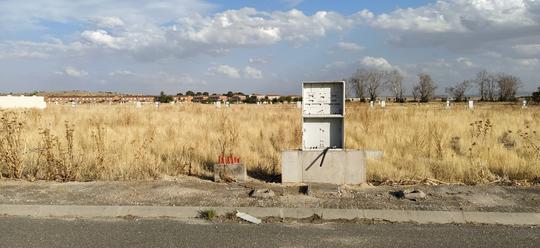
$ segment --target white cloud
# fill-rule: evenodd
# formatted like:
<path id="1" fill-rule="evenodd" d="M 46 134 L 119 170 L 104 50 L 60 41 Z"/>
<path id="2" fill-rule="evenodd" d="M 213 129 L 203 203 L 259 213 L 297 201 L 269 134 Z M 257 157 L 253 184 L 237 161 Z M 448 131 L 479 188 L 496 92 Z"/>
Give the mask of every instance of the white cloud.
<path id="1" fill-rule="evenodd" d="M 63 53 L 68 53 L 71 55 L 76 55 L 83 49 L 83 45 L 79 42 L 75 42 L 66 44 L 59 40 L 52 40 L 52 42 L 40 42 L 18 41 L 11 41 L 0 43 L 0 59 L 14 59 L 25 58 L 44 59 L 56 55 Z"/>
<path id="2" fill-rule="evenodd" d="M 231 49 L 243 47 L 255 47 L 271 45 L 280 42 L 287 42 L 295 46 L 327 35 L 331 32 L 339 32 L 351 27 L 354 21 L 335 12 L 320 11 L 310 16 L 306 15 L 302 12 L 294 9 L 286 12 L 277 11 L 269 13 L 250 8 L 244 8 L 237 10 L 229 10 L 209 16 L 193 15 L 176 19 L 168 26 L 153 22 L 135 23 L 125 21 L 116 17 L 97 17 L 93 19 L 99 29 L 82 31 L 80 35 L 80 43 L 86 48 L 101 48 L 127 54 L 145 60 L 153 60 L 173 56 L 182 58 L 203 54 L 218 56 L 228 53 Z M 341 45 L 349 49 L 359 49 L 360 47 L 348 43 Z M 263 62 L 254 60 L 253 63 Z"/>
<path id="3" fill-rule="evenodd" d="M 387 14 L 382 14 L 372 19 L 372 25 L 378 28 L 407 31 L 426 32 L 467 32 L 471 31 L 501 28 L 515 28 L 532 26 L 537 25 L 534 14 L 530 10 L 539 4 L 533 0 L 456 0 L 452 1 L 444 0 L 440 0 L 433 4 L 430 4 L 416 8 L 399 9 Z"/>
<path id="4" fill-rule="evenodd" d="M 250 66 L 246 66 L 244 69 L 244 74 L 245 78 L 252 79 L 262 79 L 263 77 L 262 72 L 259 70 Z"/>
<path id="5" fill-rule="evenodd" d="M 535 56 L 540 55 L 540 44 L 516 44 L 518 45 L 514 45 L 513 48 L 514 50 L 522 55 L 527 56 Z"/>
<path id="6" fill-rule="evenodd" d="M 98 27 L 101 28 L 113 28 L 120 27 L 124 26 L 124 22 L 118 17 L 113 16 L 110 16 L 106 17 L 97 17 L 93 19 L 93 20 Z"/>
<path id="7" fill-rule="evenodd" d="M 117 70 L 112 72 L 111 73 L 110 71 L 109 76 L 125 76 L 134 75 L 136 74 L 128 70 Z"/>
<path id="8" fill-rule="evenodd" d="M 415 8 L 398 9 L 388 13 L 363 18 L 364 22 L 376 29 L 388 32 L 389 44 L 411 47 L 446 47 L 454 52 L 481 53 L 495 50 L 508 54 L 512 52 L 512 47 L 517 44 L 523 44 L 524 40 L 529 44 L 540 44 L 540 1 L 534 0 L 439 0 L 434 3 L 428 4 Z"/>
<path id="9" fill-rule="evenodd" d="M 230 78 L 236 78 L 236 79 L 241 77 L 240 74 L 239 70 L 231 66 L 227 65 L 219 65 L 219 66 L 211 68 L 209 70 L 210 75 L 217 75 L 217 74 L 226 76 Z"/>
<path id="10" fill-rule="evenodd" d="M 78 21 L 85 22 L 89 20 L 94 20 L 99 17 L 122 17 L 123 22 L 142 23 L 146 22 L 161 23 L 167 22 L 183 16 L 187 16 L 193 13 L 205 13 L 217 7 L 203 0 L 162 0 L 144 1 L 136 0 L 132 1 L 106 0 L 77 1 L 67 0 L 34 0 L 29 2 L 14 0 L 4 0 L 0 2 L 0 30 L 40 29 L 43 25 L 40 21 L 42 20 L 60 22 Z"/>
<path id="11" fill-rule="evenodd" d="M 339 42 L 337 45 L 338 48 L 342 50 L 349 51 L 358 51 L 363 50 L 366 48 L 358 44 L 349 42 Z"/>
<path id="12" fill-rule="evenodd" d="M 361 64 L 366 67 L 378 69 L 383 70 L 390 70 L 395 68 L 384 58 L 380 57 L 374 57 L 366 56 L 361 60 Z"/>
<path id="13" fill-rule="evenodd" d="M 72 66 L 67 66 L 61 71 L 55 72 L 56 74 L 79 78 L 80 77 L 84 77 L 88 75 L 88 72 L 76 68 Z"/>
<path id="14" fill-rule="evenodd" d="M 168 72 L 161 72 L 157 75 L 156 79 L 167 84 L 174 84 L 192 86 L 196 86 L 205 85 L 208 83 L 204 80 L 200 80 L 202 79 L 195 78 L 188 74 L 184 73 L 179 74 L 179 75 L 167 73 Z"/>
<path id="15" fill-rule="evenodd" d="M 467 67 L 473 67 L 474 65 L 474 63 L 469 59 L 464 57 L 460 57 L 456 59 L 456 63 L 457 61 L 458 63 L 463 65 Z"/>
<path id="16" fill-rule="evenodd" d="M 249 61 L 250 64 L 266 64 L 269 62 L 265 59 L 261 58 L 250 58 Z"/>
<path id="17" fill-rule="evenodd" d="M 122 44 L 124 40 L 124 38 L 120 38 L 114 37 L 108 34 L 108 32 L 104 30 L 98 30 L 94 31 L 84 31 L 81 35 L 82 38 L 86 41 L 92 44 L 93 44 L 110 48 L 118 49 L 122 48 Z"/>
<path id="18" fill-rule="evenodd" d="M 343 61 L 334 61 L 334 62 L 327 64 L 326 64 L 324 68 L 328 70 L 328 69 L 341 68 L 347 65 L 347 63 Z"/>
<path id="19" fill-rule="evenodd" d="M 187 18 L 181 18 L 176 24 L 177 31 L 169 35 L 178 39 L 181 37 L 190 41 L 205 44 L 210 44 L 226 46 L 252 46 L 273 44 L 283 40 L 295 43 L 309 41 L 315 38 L 322 37 L 331 31 L 338 31 L 343 30 L 351 26 L 352 21 L 335 12 L 320 11 L 311 16 L 307 16 L 303 12 L 294 9 L 286 12 L 275 11 L 271 13 L 259 11 L 252 8 L 244 8 L 237 10 L 229 10 L 216 14 L 211 17 L 206 17 L 198 16 Z"/>
<path id="20" fill-rule="evenodd" d="M 511 64 L 515 63 L 521 66 L 532 67 L 537 66 L 540 64 L 540 60 L 535 58 L 533 59 L 508 59 Z"/>

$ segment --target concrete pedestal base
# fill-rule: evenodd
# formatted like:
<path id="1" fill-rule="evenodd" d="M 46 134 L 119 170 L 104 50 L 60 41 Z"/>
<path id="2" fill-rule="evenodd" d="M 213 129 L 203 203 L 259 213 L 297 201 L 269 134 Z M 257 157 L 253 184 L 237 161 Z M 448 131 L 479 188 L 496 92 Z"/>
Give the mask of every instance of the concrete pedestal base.
<path id="1" fill-rule="evenodd" d="M 342 184 L 360 184 L 366 182 L 366 157 L 381 157 L 383 152 L 378 152 L 359 150 L 342 150 L 312 151 L 291 150 L 282 152 L 282 183 L 319 183 Z"/>
<path id="2" fill-rule="evenodd" d="M 242 164 L 214 164 L 214 181 L 217 182 L 243 182 L 247 181 L 247 172 L 246 167 Z"/>

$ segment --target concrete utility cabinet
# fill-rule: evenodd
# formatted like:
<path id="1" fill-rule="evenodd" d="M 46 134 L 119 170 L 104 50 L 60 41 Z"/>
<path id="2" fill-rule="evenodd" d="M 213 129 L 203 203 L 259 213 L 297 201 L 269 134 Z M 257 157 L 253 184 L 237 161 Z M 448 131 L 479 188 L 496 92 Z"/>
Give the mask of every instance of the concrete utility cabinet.
<path id="1" fill-rule="evenodd" d="M 379 157 L 381 153 L 361 150 L 345 150 L 344 124 L 345 112 L 345 82 L 341 81 L 323 82 L 303 82 L 302 126 L 303 130 L 302 143 L 302 148 L 297 150 L 282 151 L 282 183 L 319 183 L 342 184 L 358 184 L 366 182 L 365 162 L 367 157 Z"/>
<path id="2" fill-rule="evenodd" d="M 345 95 L 345 84 L 342 80 L 337 82 L 303 82 L 303 106 L 302 110 L 303 140 L 303 150 L 323 150 L 328 148 L 333 149 L 344 149 L 344 117 Z"/>

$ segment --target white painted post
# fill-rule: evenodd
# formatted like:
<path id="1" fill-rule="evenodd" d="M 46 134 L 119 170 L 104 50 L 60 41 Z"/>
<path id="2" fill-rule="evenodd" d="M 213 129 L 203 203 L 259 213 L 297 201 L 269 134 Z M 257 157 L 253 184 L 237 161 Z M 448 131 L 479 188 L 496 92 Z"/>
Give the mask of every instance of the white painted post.
<path id="1" fill-rule="evenodd" d="M 450 109 L 450 102 L 448 99 L 446 102 L 446 109 Z"/>
<path id="2" fill-rule="evenodd" d="M 527 101 L 525 100 L 523 100 L 523 104 L 522 108 L 527 108 Z"/>
<path id="3" fill-rule="evenodd" d="M 229 102 L 225 102 L 225 105 L 228 109 L 230 107 L 230 103 Z"/>
<path id="4" fill-rule="evenodd" d="M 381 108 L 385 108 L 386 104 L 385 101 L 381 101 Z"/>
<path id="5" fill-rule="evenodd" d="M 374 101 L 370 101 L 370 107 L 373 108 L 374 108 Z"/>
<path id="6" fill-rule="evenodd" d="M 72 101 L 72 108 L 76 108 L 76 104 L 77 105 L 75 101 Z"/>
<path id="7" fill-rule="evenodd" d="M 141 102 L 139 101 L 138 100 L 135 104 L 136 108 L 141 108 L 142 106 Z"/>
<path id="8" fill-rule="evenodd" d="M 155 107 L 158 108 L 160 107 L 160 102 L 155 102 Z"/>
<path id="9" fill-rule="evenodd" d="M 470 108 L 468 109 L 472 109 L 470 110 L 474 109 L 474 101 L 470 100 L 472 101 L 469 101 L 468 107 Z"/>

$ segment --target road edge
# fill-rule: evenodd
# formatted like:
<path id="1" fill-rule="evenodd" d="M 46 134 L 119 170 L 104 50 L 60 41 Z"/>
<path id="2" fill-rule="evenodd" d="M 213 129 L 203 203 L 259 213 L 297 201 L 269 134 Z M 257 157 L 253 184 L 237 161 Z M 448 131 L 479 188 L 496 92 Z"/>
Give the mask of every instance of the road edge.
<path id="1" fill-rule="evenodd" d="M 134 216 L 142 218 L 162 218 L 187 219 L 198 217 L 201 211 L 208 210 L 214 210 L 220 215 L 237 211 L 244 212 L 259 218 L 266 217 L 276 217 L 298 219 L 306 218 L 316 214 L 324 220 L 347 220 L 358 219 L 381 220 L 393 222 L 414 222 L 422 224 L 449 224 L 453 223 L 464 224 L 468 223 L 481 224 L 520 225 L 540 225 L 540 213 L 490 212 L 444 211 L 389 210 L 361 209 L 338 209 L 316 208 L 270 208 L 248 207 L 196 207 L 174 206 L 101 206 L 79 205 L 14 205 L 0 204 L 0 215 L 23 217 L 91 218 L 112 218 L 128 216 Z"/>

